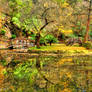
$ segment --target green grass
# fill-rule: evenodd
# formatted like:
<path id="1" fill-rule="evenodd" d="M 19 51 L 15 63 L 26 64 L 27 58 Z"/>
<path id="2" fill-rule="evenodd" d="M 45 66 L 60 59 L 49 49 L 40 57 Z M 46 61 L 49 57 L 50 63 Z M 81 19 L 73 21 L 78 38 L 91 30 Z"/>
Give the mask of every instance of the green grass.
<path id="1" fill-rule="evenodd" d="M 52 46 L 46 45 L 48 46 L 41 46 L 40 48 L 34 47 L 30 47 L 29 50 L 33 50 L 46 51 L 54 51 L 61 50 L 59 51 L 66 50 L 81 50 L 79 51 L 83 50 L 87 50 L 83 47 L 73 46 L 67 46 L 64 44 L 53 44 Z"/>
<path id="2" fill-rule="evenodd" d="M 42 51 L 51 52 L 55 53 L 53 52 L 59 52 L 57 51 L 62 52 L 63 52 L 67 54 L 68 53 L 70 55 L 75 54 L 79 54 L 77 55 L 82 54 L 86 54 L 84 55 L 88 54 L 92 54 L 92 50 L 87 50 L 87 49 L 83 47 L 79 47 L 74 45 L 75 46 L 67 46 L 64 44 L 53 44 L 52 46 L 46 45 L 48 46 L 42 46 L 39 48 L 35 47 L 31 47 L 30 46 L 29 51 L 33 51 L 34 53 L 39 52 L 40 53 Z"/>

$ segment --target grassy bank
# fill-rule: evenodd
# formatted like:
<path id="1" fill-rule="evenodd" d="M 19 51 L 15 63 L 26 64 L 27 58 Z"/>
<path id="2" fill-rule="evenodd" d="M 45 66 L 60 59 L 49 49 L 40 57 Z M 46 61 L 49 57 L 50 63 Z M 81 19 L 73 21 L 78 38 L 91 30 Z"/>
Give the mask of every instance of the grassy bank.
<path id="1" fill-rule="evenodd" d="M 87 54 L 92 53 L 92 51 L 90 50 L 85 49 L 87 48 L 76 46 L 67 46 L 64 44 L 54 44 L 51 46 L 47 45 L 49 46 L 42 46 L 39 48 L 33 47 L 29 48 L 29 51 L 32 52 L 40 52 L 38 53 L 43 52 L 52 52 L 53 53 L 54 52 L 61 53 L 65 52 L 63 53 L 74 54 L 81 54 L 79 53 Z"/>
<path id="2" fill-rule="evenodd" d="M 46 45 L 48 46 L 41 46 L 40 48 L 32 47 L 28 49 L 31 50 L 35 50 L 46 51 L 50 51 L 63 50 L 85 50 L 87 49 L 83 47 L 73 46 L 67 46 L 64 44 L 53 44 L 52 46 Z"/>

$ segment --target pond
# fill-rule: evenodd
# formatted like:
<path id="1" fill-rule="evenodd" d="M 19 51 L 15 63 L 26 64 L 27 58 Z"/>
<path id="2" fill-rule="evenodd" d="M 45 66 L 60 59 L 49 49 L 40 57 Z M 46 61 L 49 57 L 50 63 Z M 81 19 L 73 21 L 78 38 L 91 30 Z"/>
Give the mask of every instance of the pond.
<path id="1" fill-rule="evenodd" d="M 11 55 L 9 56 L 0 55 L 0 92 L 92 92 L 92 56 L 79 56 L 75 57 L 57 56 L 36 56 L 25 57 L 21 55 L 20 57 L 14 57 L 11 52 Z"/>

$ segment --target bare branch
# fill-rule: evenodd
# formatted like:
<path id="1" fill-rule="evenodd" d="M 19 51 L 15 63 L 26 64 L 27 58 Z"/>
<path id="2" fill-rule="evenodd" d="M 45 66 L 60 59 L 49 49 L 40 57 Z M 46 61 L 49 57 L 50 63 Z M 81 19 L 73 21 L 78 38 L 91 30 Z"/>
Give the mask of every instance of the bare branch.
<path id="1" fill-rule="evenodd" d="M 44 29 L 47 25 L 55 21 L 49 21 L 49 23 L 45 17 L 45 23 L 40 29 L 40 31 Z"/>
<path id="2" fill-rule="evenodd" d="M 50 9 L 54 9 L 56 7 L 48 7 L 50 8 L 46 8 L 43 12 L 41 16 L 42 17 L 47 16 L 45 15 L 48 10 Z"/>

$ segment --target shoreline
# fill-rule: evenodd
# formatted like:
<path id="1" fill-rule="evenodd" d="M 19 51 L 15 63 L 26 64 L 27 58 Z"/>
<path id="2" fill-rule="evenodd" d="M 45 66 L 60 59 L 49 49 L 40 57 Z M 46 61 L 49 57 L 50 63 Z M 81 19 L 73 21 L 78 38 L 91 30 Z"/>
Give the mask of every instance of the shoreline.
<path id="1" fill-rule="evenodd" d="M 49 56 L 62 57 L 72 57 L 85 56 L 91 56 L 92 55 L 92 51 L 84 50 L 80 50 L 82 51 L 78 50 L 80 51 L 76 50 L 78 51 L 74 50 L 70 51 L 72 50 L 61 50 L 51 51 L 47 51 L 35 50 L 21 49 L 16 49 L 12 50 L 0 50 L 0 54 L 5 56 L 5 55 L 9 56 L 14 55 L 21 55 L 26 57 L 27 56 L 31 57 L 30 56 L 36 57 L 39 56 Z"/>

